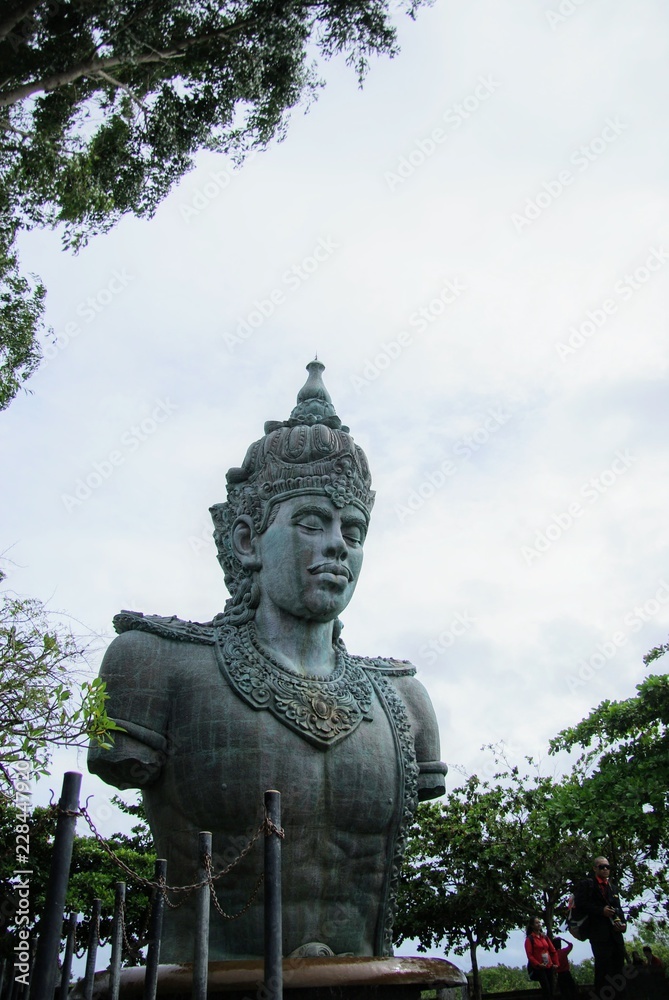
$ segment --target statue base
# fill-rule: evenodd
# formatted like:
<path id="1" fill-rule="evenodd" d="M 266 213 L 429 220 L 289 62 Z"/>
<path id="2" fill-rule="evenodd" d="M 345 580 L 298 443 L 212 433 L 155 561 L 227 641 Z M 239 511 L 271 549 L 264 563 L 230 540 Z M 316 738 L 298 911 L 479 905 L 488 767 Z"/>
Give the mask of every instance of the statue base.
<path id="1" fill-rule="evenodd" d="M 437 990 L 437 999 L 443 991 L 466 986 L 466 976 L 453 964 L 443 959 L 413 958 L 326 957 L 285 959 L 283 963 L 283 988 L 285 1000 L 419 1000 L 422 990 Z M 263 979 L 263 962 L 259 960 L 209 962 L 208 996 L 228 1000 L 262 1000 L 266 995 Z M 192 964 L 161 965 L 159 969 L 157 994 L 169 1000 L 192 1000 Z M 122 1000 L 142 1000 L 145 968 L 135 967 L 122 970 L 120 992 Z M 109 1000 L 109 973 L 96 973 L 92 1000 Z M 70 994 L 73 999 L 83 995 L 81 981 Z"/>

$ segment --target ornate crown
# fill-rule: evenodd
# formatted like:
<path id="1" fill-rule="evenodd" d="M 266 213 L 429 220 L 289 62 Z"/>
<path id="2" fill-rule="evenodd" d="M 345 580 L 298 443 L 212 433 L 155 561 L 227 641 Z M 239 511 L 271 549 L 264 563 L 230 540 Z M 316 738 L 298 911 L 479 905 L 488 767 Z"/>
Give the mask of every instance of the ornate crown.
<path id="1" fill-rule="evenodd" d="M 288 420 L 265 422 L 264 437 L 250 445 L 241 468 L 231 468 L 227 474 L 227 502 L 213 505 L 210 509 L 215 528 L 214 535 L 228 587 L 233 585 L 241 570 L 230 546 L 230 532 L 235 519 L 242 514 L 250 516 L 258 532 L 265 530 L 273 505 L 293 496 L 311 493 L 325 495 L 339 508 L 352 503 L 360 509 L 368 520 L 374 503 L 374 495 L 367 459 L 337 415 L 328 392 L 322 381 L 323 364 L 315 360 L 306 365 L 309 377 L 297 396 L 297 402 Z"/>

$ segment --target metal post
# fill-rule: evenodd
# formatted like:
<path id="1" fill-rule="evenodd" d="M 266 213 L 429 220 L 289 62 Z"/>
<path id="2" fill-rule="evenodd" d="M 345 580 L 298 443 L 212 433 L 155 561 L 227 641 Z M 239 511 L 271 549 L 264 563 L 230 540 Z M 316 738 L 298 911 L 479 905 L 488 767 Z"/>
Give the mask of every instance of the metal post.
<path id="1" fill-rule="evenodd" d="M 155 889 L 153 898 L 149 929 L 149 941 L 145 974 L 143 999 L 148 1000 L 155 1000 L 157 988 L 158 969 L 160 953 L 164 906 L 164 895 L 162 890 Z M 167 864 L 166 859 L 157 859 L 155 863 L 154 880 L 159 883 L 166 882 Z"/>
<path id="2" fill-rule="evenodd" d="M 209 881 L 197 891 L 195 906 L 195 932 L 193 966 L 193 983 L 192 994 L 193 1000 L 207 1000 L 208 978 L 209 931 L 211 895 Z M 197 882 L 208 880 L 207 859 L 211 860 L 212 848 L 212 833 L 204 831 L 199 833 Z"/>
<path id="3" fill-rule="evenodd" d="M 119 1000 L 120 982 L 120 974 L 122 955 L 124 908 L 125 904 L 126 882 L 116 882 L 115 887 L 115 899 L 111 941 L 111 955 L 109 980 L 110 1000 Z"/>
<path id="4" fill-rule="evenodd" d="M 72 963 L 75 943 L 75 939 L 77 923 L 77 913 L 71 912 L 68 917 L 67 926 L 66 947 L 63 962 L 61 975 L 60 1000 L 66 1000 L 69 990 Z"/>
<path id="5" fill-rule="evenodd" d="M 266 831 L 264 857 L 264 980 L 266 1000 L 283 1000 L 281 881 L 281 838 L 277 831 L 281 829 L 281 796 L 279 791 L 269 790 L 264 793 L 265 815 L 274 828 Z"/>
<path id="6" fill-rule="evenodd" d="M 84 994 L 84 1000 L 92 1000 L 97 952 L 99 941 L 99 923 L 101 912 L 101 899 L 94 899 L 89 930 L 83 992 Z"/>
<path id="7" fill-rule="evenodd" d="M 65 772 L 63 783 L 53 849 L 51 870 L 42 920 L 43 929 L 40 933 L 34 968 L 30 1000 L 53 1000 L 65 904 L 79 802 L 79 795 L 82 777 L 79 772 Z"/>

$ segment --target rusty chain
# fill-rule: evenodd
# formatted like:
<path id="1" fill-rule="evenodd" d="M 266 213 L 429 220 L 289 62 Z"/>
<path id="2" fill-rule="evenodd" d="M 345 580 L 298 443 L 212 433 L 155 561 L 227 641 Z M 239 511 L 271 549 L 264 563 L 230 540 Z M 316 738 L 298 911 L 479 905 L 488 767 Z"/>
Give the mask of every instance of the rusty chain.
<path id="1" fill-rule="evenodd" d="M 178 909 L 194 891 L 208 885 L 215 908 L 224 919 L 232 920 L 237 919 L 248 910 L 257 895 L 264 878 L 264 871 L 260 872 L 250 896 L 243 908 L 237 914 L 228 914 L 221 907 L 216 894 L 214 883 L 232 871 L 250 852 L 261 835 L 269 836 L 274 834 L 284 840 L 284 830 L 276 826 L 266 813 L 258 828 L 249 842 L 225 868 L 214 874 L 212 870 L 212 859 L 210 855 L 205 855 L 204 862 L 206 875 L 204 879 L 189 885 L 169 886 L 163 878 L 157 882 L 140 875 L 128 866 L 116 853 L 98 831 L 86 807 L 81 805 L 79 812 L 61 809 L 53 804 L 52 808 L 56 813 L 83 817 L 87 823 L 96 840 L 111 859 L 129 878 L 147 888 L 159 891 L 163 895 L 166 905 L 172 909 Z M 129 952 L 137 955 L 138 949 L 130 945 L 126 932 L 124 904 L 121 913 L 123 939 Z M 168 896 L 168 892 L 185 894 L 179 903 L 172 903 Z"/>
<path id="2" fill-rule="evenodd" d="M 253 890 L 247 902 L 242 909 L 235 914 L 229 914 L 223 910 L 219 902 L 215 889 L 214 882 L 215 878 L 212 874 L 212 859 L 210 855 L 205 855 L 204 864 L 211 898 L 216 909 L 223 918 L 229 920 L 235 920 L 242 916 L 249 909 L 257 894 L 264 879 L 264 871 L 260 872 Z"/>

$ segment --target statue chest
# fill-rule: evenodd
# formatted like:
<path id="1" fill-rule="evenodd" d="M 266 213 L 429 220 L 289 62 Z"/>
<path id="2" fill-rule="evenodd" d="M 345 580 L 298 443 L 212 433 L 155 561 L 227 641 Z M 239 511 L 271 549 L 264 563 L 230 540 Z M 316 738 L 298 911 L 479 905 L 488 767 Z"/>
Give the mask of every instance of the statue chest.
<path id="1" fill-rule="evenodd" d="M 250 827 L 258 815 L 263 790 L 274 787 L 282 792 L 284 814 L 289 824 L 292 809 L 301 816 L 309 815 L 316 828 L 323 824 L 349 831 L 372 832 L 386 829 L 401 801 L 402 768 L 394 722 L 385 700 L 366 678 L 350 677 L 356 692 L 334 691 L 332 685 L 302 684 L 292 686 L 279 683 L 271 693 L 265 690 L 260 677 L 251 693 L 239 689 L 221 669 L 210 648 L 196 670 L 186 672 L 174 694 L 168 737 L 170 751 L 160 784 L 167 795 L 200 829 L 225 829 L 234 814 L 237 830 L 240 818 Z M 280 703 L 273 711 L 269 700 Z"/>

